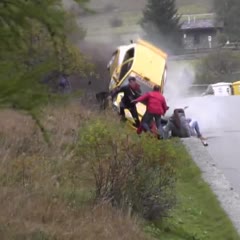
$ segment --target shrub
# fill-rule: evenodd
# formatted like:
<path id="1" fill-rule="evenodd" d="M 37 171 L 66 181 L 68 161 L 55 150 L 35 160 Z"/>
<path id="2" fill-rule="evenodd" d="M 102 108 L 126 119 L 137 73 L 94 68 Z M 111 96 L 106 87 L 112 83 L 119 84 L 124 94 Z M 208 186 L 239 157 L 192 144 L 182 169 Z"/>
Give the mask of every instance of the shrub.
<path id="1" fill-rule="evenodd" d="M 174 185 L 175 181 L 174 166 L 174 162 L 175 156 L 172 150 L 172 145 L 167 142 L 160 142 L 148 136 L 144 136 L 137 138 L 125 129 L 111 123 L 114 120 L 98 118 L 100 119 L 90 123 L 81 130 L 79 144 L 79 155 L 82 160 L 89 162 L 95 181 L 96 201 L 105 201 L 110 202 L 112 206 L 136 213 L 145 218 L 153 220 L 159 219 L 167 215 L 168 210 L 172 208 L 175 202 Z"/>
<path id="2" fill-rule="evenodd" d="M 78 130 L 84 123 L 95 117 L 97 112 L 91 111 L 85 99 L 84 106 L 79 105 L 79 101 L 67 102 L 61 105 L 53 105 L 45 107 L 41 114 L 41 121 L 50 134 L 52 145 L 47 145 L 43 140 L 39 130 L 29 115 L 11 110 L 1 110 L 0 115 L 0 124 L 1 128 L 0 135 L 0 186 L 1 190 L 0 195 L 1 208 L 0 221 L 0 240 L 22 239 L 37 240 L 63 240 L 67 239 L 76 240 L 80 239 L 95 240 L 121 240 L 144 240 L 148 239 L 141 230 L 140 222 L 136 217 L 127 216 L 119 210 L 105 204 L 92 206 L 94 198 L 94 182 L 87 165 L 80 165 L 73 156 L 78 137 Z"/>
<path id="3" fill-rule="evenodd" d="M 235 80 L 234 77 L 234 73 L 238 71 L 240 59 L 238 54 L 233 52 L 230 50 L 220 50 L 210 54 L 205 58 L 202 61 L 198 67 L 197 82 L 200 83 L 215 84 L 213 83 L 231 81 Z"/>

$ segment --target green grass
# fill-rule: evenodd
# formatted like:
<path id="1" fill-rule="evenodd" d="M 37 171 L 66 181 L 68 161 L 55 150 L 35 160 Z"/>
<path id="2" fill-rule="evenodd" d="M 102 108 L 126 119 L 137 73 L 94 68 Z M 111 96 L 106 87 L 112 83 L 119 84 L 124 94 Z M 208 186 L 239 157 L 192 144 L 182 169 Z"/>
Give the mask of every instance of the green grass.
<path id="1" fill-rule="evenodd" d="M 147 0 L 129 0 L 113 1 L 112 3 L 117 10 L 117 12 L 113 11 L 110 11 L 102 13 L 102 9 L 110 3 L 110 0 L 102 0 L 100 6 L 98 0 L 91 0 L 90 7 L 95 10 L 97 14 L 93 14 L 92 16 L 85 18 L 79 19 L 87 29 L 87 37 L 91 37 L 98 36 L 102 35 L 106 37 L 110 37 L 115 34 L 115 35 L 119 35 L 129 34 L 136 31 L 132 30 L 139 27 L 138 25 L 139 21 L 142 17 L 142 10 L 144 7 Z M 197 1 L 193 0 L 177 0 L 176 2 L 179 9 L 179 13 L 184 15 L 193 14 L 203 14 L 212 12 L 212 0 L 201 0 Z M 116 17 L 122 19 L 123 23 L 122 27 L 116 28 L 112 28 L 109 23 L 109 19 L 115 18 Z M 200 15 L 200 18 L 209 18 L 209 16 L 205 17 Z M 186 16 L 182 19 L 186 20 Z M 199 16 L 196 17 L 199 18 Z"/>
<path id="2" fill-rule="evenodd" d="M 193 3 L 195 4 L 191 4 L 180 6 L 179 9 L 179 13 L 184 14 L 197 14 L 206 13 L 210 13 L 212 9 L 211 8 L 209 5 L 206 5 L 198 3 Z"/>
<path id="3" fill-rule="evenodd" d="M 184 147 L 183 148 L 180 143 L 177 148 L 179 159 L 177 171 L 178 177 L 177 190 L 178 204 L 176 209 L 171 213 L 171 217 L 162 223 L 157 223 L 154 227 L 153 225 L 147 226 L 146 230 L 159 239 L 168 240 L 188 240 L 192 239 L 199 240 L 236 240 L 240 239 L 230 220 L 220 206 L 218 201 L 208 185 L 202 180 L 200 171 L 193 161 L 191 159 Z"/>
<path id="4" fill-rule="evenodd" d="M 179 8 L 179 12 L 185 14 L 194 14 L 203 13 L 207 13 L 212 11 L 213 0 L 197 0 L 199 1 L 193 0 L 176 0 L 177 6 Z"/>
<path id="5" fill-rule="evenodd" d="M 93 124 L 97 118 L 103 119 L 108 123 L 110 132 L 115 138 L 119 135 L 115 128 L 121 126 L 114 122 L 115 118 L 105 115 L 99 116 L 99 112 L 93 112 L 89 113 L 89 109 L 79 105 L 78 101 L 70 104 L 49 106 L 42 112 L 41 120 L 45 127 L 51 135 L 51 139 L 54 145 L 46 145 L 31 118 L 19 112 L 7 110 L 0 112 L 1 139 L 0 152 L 0 185 L 2 190 L 0 194 L 1 209 L 0 220 L 0 239 L 11 240 L 15 239 L 50 240 L 56 239 L 121 240 L 125 239 L 138 240 L 153 239 L 147 238 L 141 229 L 143 220 L 138 221 L 108 206 L 100 211 L 94 205 L 95 188 L 94 181 L 88 160 L 82 159 L 83 150 L 77 142 L 79 136 L 84 137 L 84 126 L 89 127 L 91 133 L 96 132 Z M 221 208 L 210 188 L 201 178 L 201 173 L 188 154 L 178 139 L 165 142 L 159 142 L 162 146 L 153 139 L 145 145 L 152 159 L 156 159 L 156 150 L 170 147 L 167 152 L 177 160 L 176 171 L 178 178 L 176 190 L 178 203 L 174 210 L 170 212 L 171 217 L 160 222 L 146 226 L 146 232 L 160 240 L 236 240 L 240 239 L 227 216 Z M 105 144 L 109 144 L 109 138 L 104 138 Z M 140 139 L 135 134 L 131 140 Z M 136 144 L 130 141 L 130 147 Z M 132 154 L 139 153 L 138 148 Z M 109 124 L 113 120 L 114 125 Z M 131 137 L 127 129 L 126 133 Z M 70 235 L 66 239 L 66 233 Z M 14 127 L 14 131 L 10 131 Z M 100 126 L 96 125 L 101 130 Z"/>
<path id="6" fill-rule="evenodd" d="M 142 12 L 137 12 L 133 14 L 133 12 L 122 12 L 120 16 L 122 19 L 124 24 L 138 24 L 140 21 L 142 17 Z"/>

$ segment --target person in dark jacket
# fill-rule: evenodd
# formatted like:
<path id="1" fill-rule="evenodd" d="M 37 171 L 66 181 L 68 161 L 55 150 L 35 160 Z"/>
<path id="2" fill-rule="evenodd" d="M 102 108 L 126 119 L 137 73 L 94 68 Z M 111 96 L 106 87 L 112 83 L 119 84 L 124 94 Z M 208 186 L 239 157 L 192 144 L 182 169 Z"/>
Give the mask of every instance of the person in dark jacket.
<path id="1" fill-rule="evenodd" d="M 142 119 L 142 121 L 141 125 L 145 131 L 150 131 L 150 126 L 153 121 L 154 120 L 159 133 L 162 138 L 164 134 L 163 128 L 161 122 L 161 116 L 165 115 L 165 114 L 168 109 L 165 98 L 164 97 L 161 93 L 160 90 L 160 86 L 156 85 L 153 87 L 153 91 L 149 92 L 133 101 L 134 103 L 139 102 L 146 102 L 147 109 Z"/>
<path id="2" fill-rule="evenodd" d="M 60 76 L 59 83 L 59 87 L 62 93 L 68 93 L 66 92 L 70 91 L 70 83 L 68 79 L 66 74 L 61 74 Z"/>
<path id="3" fill-rule="evenodd" d="M 126 85 L 118 88 L 111 94 L 112 99 L 118 94 L 120 93 L 124 93 L 124 95 L 121 101 L 120 106 L 120 115 L 122 116 L 122 120 L 126 120 L 125 113 L 125 111 L 123 110 L 127 109 L 129 110 L 135 122 L 134 126 L 139 128 L 140 122 L 137 110 L 136 105 L 133 101 L 134 100 L 141 96 L 141 91 L 140 86 L 137 82 L 135 77 L 129 77 L 128 81 L 130 82 Z"/>

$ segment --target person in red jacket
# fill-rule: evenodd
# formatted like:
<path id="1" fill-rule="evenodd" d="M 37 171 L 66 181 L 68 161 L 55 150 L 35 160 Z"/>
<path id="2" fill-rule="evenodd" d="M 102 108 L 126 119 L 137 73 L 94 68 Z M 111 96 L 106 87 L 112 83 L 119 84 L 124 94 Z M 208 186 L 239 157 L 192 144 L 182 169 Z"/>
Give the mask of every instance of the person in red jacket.
<path id="1" fill-rule="evenodd" d="M 161 93 L 160 90 L 160 86 L 156 85 L 153 87 L 153 91 L 147 93 L 133 101 L 134 102 L 145 102 L 147 108 L 145 113 L 142 119 L 142 124 L 141 122 L 142 129 L 143 127 L 145 131 L 150 131 L 150 126 L 153 121 L 154 120 L 159 133 L 161 138 L 164 136 L 164 132 L 163 128 L 161 124 L 161 116 L 165 115 L 165 114 L 168 109 L 165 98 L 164 97 Z"/>

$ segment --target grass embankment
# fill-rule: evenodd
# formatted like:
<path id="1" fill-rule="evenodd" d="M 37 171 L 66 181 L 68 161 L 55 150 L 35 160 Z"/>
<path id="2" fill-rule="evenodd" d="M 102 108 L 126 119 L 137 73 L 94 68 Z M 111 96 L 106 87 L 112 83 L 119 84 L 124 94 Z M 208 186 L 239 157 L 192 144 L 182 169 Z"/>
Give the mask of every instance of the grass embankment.
<path id="1" fill-rule="evenodd" d="M 95 191 L 94 187 L 95 183 L 88 164 L 81 160 L 81 156 L 77 152 L 76 147 L 82 132 L 78 130 L 83 128 L 84 124 L 97 117 L 97 113 L 80 106 L 78 102 L 62 106 L 49 106 L 43 111 L 41 120 L 49 134 L 52 145 L 46 144 L 35 122 L 29 116 L 10 110 L 1 110 L 0 115 L 0 137 L 1 141 L 0 150 L 0 200 L 1 204 L 0 213 L 0 240 L 9 240 L 27 239 L 31 240 L 76 239 L 117 239 L 138 239 L 138 240 L 151 238 L 151 234 L 160 239 L 166 240 L 195 239 L 206 239 L 211 240 L 220 239 L 239 239 L 234 229 L 207 185 L 201 179 L 200 172 L 191 160 L 181 144 L 175 140 L 171 143 L 176 147 L 173 154 L 178 157 L 177 168 L 178 181 L 177 186 L 177 193 L 178 205 L 171 213 L 172 217 L 153 227 L 146 227 L 146 231 L 152 233 L 148 235 L 141 230 L 147 225 L 142 220 L 125 214 L 107 204 L 96 205 L 94 201 Z"/>
<path id="2" fill-rule="evenodd" d="M 136 219 L 127 216 L 106 204 L 98 205 L 93 204 L 94 188 L 94 183 L 87 164 L 82 164 L 75 150 L 79 135 L 79 130 L 85 122 L 94 117 L 91 111 L 79 107 L 79 102 L 62 106 L 54 106 L 48 107 L 43 111 L 41 120 L 50 137 L 51 145 L 45 143 L 41 133 L 33 120 L 28 115 L 10 110 L 1 110 L 0 115 L 1 136 L 0 155 L 0 240 L 44 240 L 87 239 L 91 240 L 100 239 L 146 239 L 145 234 L 141 232 Z"/>
<path id="3" fill-rule="evenodd" d="M 160 224 L 156 224 L 157 228 L 150 225 L 146 229 L 159 239 L 170 240 L 188 240 L 192 239 L 201 240 L 216 240 L 214 239 L 223 240 L 238 240 L 240 238 L 232 224 L 220 206 L 215 196 L 208 185 L 203 180 L 201 177 L 201 173 L 199 169 L 192 160 L 183 147 L 180 144 L 177 150 L 179 158 L 177 174 L 178 174 L 177 188 L 176 188 L 178 200 L 178 204 L 171 214 L 171 218 Z"/>

